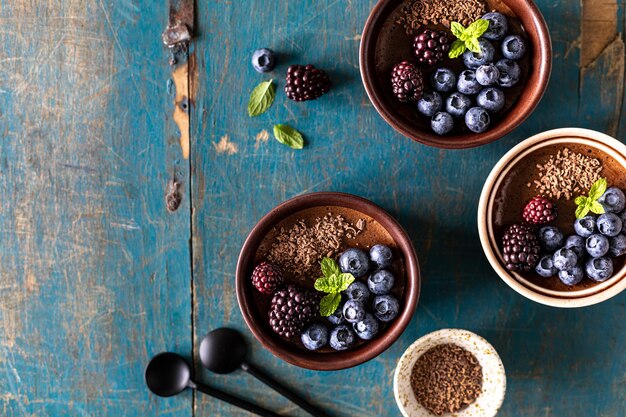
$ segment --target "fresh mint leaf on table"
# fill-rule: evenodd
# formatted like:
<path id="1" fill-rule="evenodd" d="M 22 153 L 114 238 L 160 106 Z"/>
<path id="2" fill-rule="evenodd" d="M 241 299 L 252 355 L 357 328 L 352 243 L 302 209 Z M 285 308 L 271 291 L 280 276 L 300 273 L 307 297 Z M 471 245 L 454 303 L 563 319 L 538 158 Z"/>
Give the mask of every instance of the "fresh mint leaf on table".
<path id="1" fill-rule="evenodd" d="M 475 53 L 480 53 L 481 51 L 478 40 L 489 27 L 489 21 L 484 19 L 478 19 L 471 24 L 466 28 L 461 24 L 457 22 L 452 22 L 450 28 L 452 33 L 457 39 L 452 44 L 449 53 L 449 57 L 453 59 L 458 57 L 463 54 L 467 49 Z"/>
<path id="2" fill-rule="evenodd" d="M 273 128 L 274 137 L 281 143 L 290 147 L 294 149 L 302 149 L 304 145 L 304 139 L 301 133 L 292 127 L 288 125 L 282 124 L 276 124 Z"/>
<path id="3" fill-rule="evenodd" d="M 578 206 L 575 214 L 577 219 L 583 218 L 590 212 L 597 214 L 604 214 L 605 212 L 604 207 L 597 201 L 605 192 L 608 186 L 606 178 L 600 178 L 591 186 L 588 197 L 582 196 L 577 197 L 575 200 L 576 205 Z"/>
<path id="4" fill-rule="evenodd" d="M 313 287 L 318 291 L 328 293 L 320 300 L 320 315 L 327 317 L 334 313 L 341 301 L 341 292 L 346 290 L 349 285 L 353 283 L 355 279 L 353 275 L 348 273 L 342 273 L 336 261 L 330 258 L 324 258 L 321 262 L 321 268 L 324 276 L 316 280 Z"/>
<path id="5" fill-rule="evenodd" d="M 275 97 L 275 86 L 272 79 L 268 81 L 265 81 L 256 86 L 251 93 L 248 105 L 248 113 L 250 117 L 254 117 L 264 113 L 270 108 L 274 101 Z"/>

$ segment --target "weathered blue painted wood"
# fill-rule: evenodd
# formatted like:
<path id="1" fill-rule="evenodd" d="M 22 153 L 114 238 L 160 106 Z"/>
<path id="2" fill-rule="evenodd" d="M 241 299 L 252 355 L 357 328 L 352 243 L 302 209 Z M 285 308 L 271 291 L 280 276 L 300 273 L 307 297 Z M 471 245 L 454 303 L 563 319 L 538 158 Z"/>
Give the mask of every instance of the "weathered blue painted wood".
<path id="1" fill-rule="evenodd" d="M 189 199 L 176 214 L 167 214 L 164 201 L 165 185 L 173 174 L 180 151 L 175 128 L 169 124 L 173 98 L 165 93 L 170 70 L 159 36 L 167 19 L 167 4 L 91 1 L 37 2 L 15 1 L 0 3 L 0 133 L 0 231 L 0 415 L 11 417 L 38 416 L 191 416 L 191 393 L 166 401 L 150 396 L 143 382 L 143 369 L 149 356 L 166 348 L 191 356 L 189 221 Z M 182 163 L 182 176 L 188 175 Z"/>
<path id="2" fill-rule="evenodd" d="M 413 237 L 421 259 L 425 281 L 418 310 L 407 332 L 390 350 L 373 361 L 355 369 L 330 373 L 311 372 L 288 365 L 271 356 L 246 332 L 253 349 L 252 358 L 339 416 L 375 416 L 398 415 L 391 388 L 393 366 L 405 348 L 417 337 L 445 326 L 472 329 L 490 340 L 502 355 L 508 374 L 509 391 L 501 416 L 621 415 L 626 412 L 623 377 L 626 361 L 621 348 L 626 341 L 624 296 L 598 306 L 570 312 L 544 307 L 521 298 L 498 279 L 482 255 L 475 226 L 476 206 L 483 181 L 498 158 L 518 141 L 544 129 L 573 125 L 590 125 L 608 131 L 620 118 L 614 104 L 621 101 L 621 91 L 606 85 L 601 96 L 594 89 L 603 82 L 603 71 L 587 72 L 586 89 L 580 93 L 580 56 L 581 6 L 577 2 L 545 1 L 538 2 L 552 30 L 555 55 L 554 75 L 547 94 L 534 115 L 517 131 L 497 143 L 475 150 L 446 152 L 417 145 L 393 132 L 378 116 L 369 103 L 360 82 L 358 70 L 358 37 L 373 2 L 308 1 L 216 3 L 201 8 L 200 22 L 210 22 L 199 43 L 200 83 L 211 87 L 199 91 L 194 129 L 194 238 L 195 330 L 197 339 L 207 330 L 226 324 L 247 331 L 237 310 L 233 283 L 237 254 L 247 232 L 262 215 L 285 199 L 304 192 L 323 190 L 346 191 L 369 198 L 395 214 Z M 312 63 L 329 71 L 335 84 L 330 94 L 314 102 L 301 104 L 289 103 L 280 92 L 284 72 L 289 63 Z M 293 415 L 306 415 L 246 375 L 217 377 L 201 373 L 225 387 L 235 386 L 260 402 Z M 256 119 L 247 118 L 245 111 L 248 93 L 261 79 L 278 79 L 279 94 L 272 110 Z M 307 136 L 307 148 L 296 153 L 271 139 L 272 123 L 291 123 Z M 284 54 L 276 71 L 264 77 L 255 73 L 248 63 L 251 51 L 266 45 Z M 198 398 L 196 409 L 198 415 L 246 415 L 224 405 Z M 580 104 L 581 93 L 589 102 Z M 264 129 L 271 135 L 265 142 Z"/>

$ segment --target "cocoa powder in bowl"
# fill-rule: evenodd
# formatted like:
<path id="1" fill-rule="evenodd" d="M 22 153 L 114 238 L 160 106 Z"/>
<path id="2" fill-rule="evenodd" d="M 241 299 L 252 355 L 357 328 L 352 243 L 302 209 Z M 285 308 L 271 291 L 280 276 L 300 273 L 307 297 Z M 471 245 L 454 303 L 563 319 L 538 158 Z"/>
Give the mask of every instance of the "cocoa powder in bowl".
<path id="1" fill-rule="evenodd" d="M 428 350 L 417 359 L 411 373 L 411 386 L 418 402 L 424 407 L 436 415 L 440 416 L 447 412 L 454 413 L 464 409 L 476 400 L 482 391 L 483 374 L 482 367 L 474 355 L 465 349 L 455 344 L 440 344 Z"/>

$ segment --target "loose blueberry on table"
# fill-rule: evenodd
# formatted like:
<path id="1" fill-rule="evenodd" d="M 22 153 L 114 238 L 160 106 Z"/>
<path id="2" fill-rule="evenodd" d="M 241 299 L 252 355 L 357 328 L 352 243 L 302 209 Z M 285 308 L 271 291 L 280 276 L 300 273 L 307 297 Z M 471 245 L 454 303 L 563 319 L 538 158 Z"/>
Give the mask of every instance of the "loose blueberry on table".
<path id="1" fill-rule="evenodd" d="M 431 130 L 439 135 L 465 131 L 480 133 L 487 131 L 495 118 L 501 117 L 507 101 L 508 90 L 519 83 L 523 74 L 517 61 L 527 56 L 527 45 L 523 33 L 511 33 L 512 26 L 507 17 L 498 12 L 491 12 L 484 15 L 466 28 L 456 22 L 451 22 L 448 31 L 441 30 L 440 25 L 436 27 L 424 27 L 418 31 L 413 39 L 413 58 L 394 65 L 391 75 L 391 89 L 397 100 L 403 103 L 414 103 L 420 116 L 430 118 Z M 457 73 L 453 71 L 460 64 L 465 68 Z M 512 92 L 510 101 L 515 99 Z"/>

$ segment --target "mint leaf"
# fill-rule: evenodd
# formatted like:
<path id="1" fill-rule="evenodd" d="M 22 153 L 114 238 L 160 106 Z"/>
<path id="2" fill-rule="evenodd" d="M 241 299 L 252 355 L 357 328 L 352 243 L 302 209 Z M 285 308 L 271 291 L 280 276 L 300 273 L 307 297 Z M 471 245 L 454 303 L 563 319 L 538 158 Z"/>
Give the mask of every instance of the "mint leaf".
<path id="1" fill-rule="evenodd" d="M 587 201 L 587 197 L 583 196 L 580 196 L 575 199 L 575 204 L 579 206 L 584 205 L 585 205 Z"/>
<path id="2" fill-rule="evenodd" d="M 453 35 L 458 38 L 461 39 L 464 35 L 466 30 L 463 25 L 457 22 L 451 22 L 450 28 Z"/>
<path id="3" fill-rule="evenodd" d="M 340 283 L 338 287 L 338 292 L 345 291 L 348 287 L 350 285 L 355 281 L 355 277 L 352 274 L 348 273 L 343 273 L 339 275 L 339 279 Z"/>
<path id="4" fill-rule="evenodd" d="M 323 258 L 321 262 L 321 268 L 322 272 L 325 277 L 329 277 L 333 275 L 340 275 L 341 273 L 340 269 L 336 261 L 331 258 Z"/>
<path id="5" fill-rule="evenodd" d="M 288 146 L 294 149 L 302 149 L 304 145 L 304 139 L 301 133 L 292 127 L 288 125 L 282 124 L 278 124 L 273 126 L 273 132 L 275 137 L 279 142 Z"/>
<path id="6" fill-rule="evenodd" d="M 449 53 L 449 57 L 453 59 L 458 57 L 463 54 L 466 50 L 465 42 L 459 39 L 456 39 L 452 44 Z"/>
<path id="7" fill-rule="evenodd" d="M 605 210 L 603 206 L 597 201 L 593 201 L 589 207 L 590 207 L 590 211 L 596 214 L 604 214 L 605 212 Z"/>
<path id="8" fill-rule="evenodd" d="M 470 36 L 476 40 L 486 32 L 489 26 L 489 21 L 485 19 L 478 19 L 468 26 L 466 31 Z"/>
<path id="9" fill-rule="evenodd" d="M 585 204 L 586 205 L 581 205 L 577 207 L 575 214 L 577 219 L 580 219 L 586 216 L 590 210 L 590 206 Z"/>
<path id="10" fill-rule="evenodd" d="M 601 178 L 595 182 L 590 189 L 589 194 L 589 198 L 593 201 L 598 200 L 605 192 L 608 186 L 606 178 Z"/>
<path id="11" fill-rule="evenodd" d="M 326 293 L 331 293 L 335 292 L 334 290 L 334 286 L 331 282 L 330 277 L 321 277 L 316 280 L 314 284 L 314 288 L 318 291 Z"/>
<path id="12" fill-rule="evenodd" d="M 251 118 L 262 114 L 270 108 L 274 101 L 275 97 L 275 87 L 272 80 L 261 82 L 261 83 L 255 87 L 251 93 L 248 105 L 248 113 Z"/>
<path id="13" fill-rule="evenodd" d="M 482 51 L 479 43 L 477 38 L 472 38 L 465 42 L 467 48 L 471 51 L 475 53 L 481 53 Z"/>
<path id="14" fill-rule="evenodd" d="M 320 304 L 320 316 L 327 317 L 334 313 L 340 303 L 341 299 L 341 294 L 337 293 L 333 293 L 325 296 L 321 299 Z"/>

